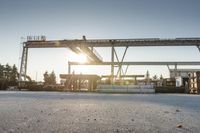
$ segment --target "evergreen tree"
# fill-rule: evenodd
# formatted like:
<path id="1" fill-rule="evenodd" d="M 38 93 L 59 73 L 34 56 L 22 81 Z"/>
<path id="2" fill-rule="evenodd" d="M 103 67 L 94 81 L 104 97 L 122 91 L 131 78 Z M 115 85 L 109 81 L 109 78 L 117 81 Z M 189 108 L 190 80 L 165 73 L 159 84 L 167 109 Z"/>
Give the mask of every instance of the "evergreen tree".
<path id="1" fill-rule="evenodd" d="M 3 65 L 0 64 L 0 89 L 5 89 L 9 86 L 16 86 L 17 84 L 18 74 L 17 67 L 14 65 L 11 67 L 9 64 Z"/>
<path id="2" fill-rule="evenodd" d="M 9 83 L 11 75 L 12 71 L 11 65 L 10 67 L 9 64 L 6 64 L 5 69 L 5 75 L 6 81 L 8 81 Z"/>
<path id="3" fill-rule="evenodd" d="M 47 71 L 43 74 L 44 78 L 44 83 L 45 85 L 49 84 L 49 76 Z"/>
<path id="4" fill-rule="evenodd" d="M 157 80 L 157 75 L 154 75 L 153 78 L 153 80 Z"/>
<path id="5" fill-rule="evenodd" d="M 160 80 L 163 80 L 163 77 L 161 73 L 160 78 Z"/>
<path id="6" fill-rule="evenodd" d="M 0 80 L 2 80 L 4 75 L 3 73 L 4 69 L 4 66 L 0 64 Z"/>
<path id="7" fill-rule="evenodd" d="M 150 77 L 149 71 L 147 69 L 146 75 L 146 79 L 149 79 Z"/>
<path id="8" fill-rule="evenodd" d="M 13 85 L 17 85 L 17 77 L 18 79 L 17 74 L 18 76 L 17 68 L 14 64 L 11 70 L 10 79 L 11 84 Z"/>
<path id="9" fill-rule="evenodd" d="M 44 84 L 47 85 L 55 85 L 56 83 L 56 77 L 54 71 L 53 71 L 49 74 L 48 74 L 47 70 L 44 74 Z"/>
<path id="10" fill-rule="evenodd" d="M 50 84 L 55 85 L 56 83 L 56 77 L 54 71 L 52 71 L 52 73 L 50 75 Z"/>
<path id="11" fill-rule="evenodd" d="M 150 75 L 148 69 L 145 76 L 145 84 L 149 84 L 150 82 Z"/>

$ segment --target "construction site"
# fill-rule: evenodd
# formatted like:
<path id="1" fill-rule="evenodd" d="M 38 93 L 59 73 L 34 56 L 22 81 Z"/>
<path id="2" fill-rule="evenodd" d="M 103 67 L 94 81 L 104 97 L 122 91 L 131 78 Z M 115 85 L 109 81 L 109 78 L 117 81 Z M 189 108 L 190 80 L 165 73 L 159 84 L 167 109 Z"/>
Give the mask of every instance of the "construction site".
<path id="1" fill-rule="evenodd" d="M 200 0 L 0 0 L 0 122 L 0 133 L 200 133 L 200 11 Z"/>
<path id="2" fill-rule="evenodd" d="M 67 48 L 78 55 L 83 54 L 87 56 L 87 62 L 80 62 L 68 61 L 68 73 L 63 74 L 62 72 L 60 75 L 60 81 L 59 88 L 62 88 L 61 91 L 75 91 L 104 92 L 108 92 L 147 93 L 164 92 L 187 93 L 200 94 L 200 69 L 178 69 L 178 66 L 200 66 L 200 62 L 195 61 L 173 62 L 175 61 L 160 62 L 152 61 L 138 62 L 124 61 L 128 48 L 133 47 L 157 47 L 162 46 L 170 47 L 177 46 L 181 47 L 188 46 L 195 46 L 200 52 L 200 38 L 184 38 L 166 39 L 152 38 L 130 39 L 87 39 L 85 35 L 81 39 L 67 40 L 47 40 L 45 36 L 28 36 L 26 41 L 23 44 L 23 48 L 20 68 L 19 77 L 19 87 L 26 88 L 26 84 L 28 83 L 27 76 L 28 49 L 45 48 Z M 148 72 L 141 75 L 133 74 L 126 73 L 130 66 L 138 66 L 136 65 L 153 66 L 164 66 L 168 67 L 170 78 L 150 79 Z M 110 66 L 110 71 L 107 75 L 83 74 L 76 74 L 71 71 L 71 67 L 76 66 L 83 66 Z M 111 57 L 110 61 L 104 61 L 100 54 L 94 49 L 99 47 L 104 48 L 110 48 L 110 53 Z M 121 58 L 115 50 L 117 48 L 125 48 Z M 126 68 L 124 71 L 124 65 Z"/>
<path id="3" fill-rule="evenodd" d="M 191 95 L 200 93 L 200 70 L 189 68 L 179 69 L 179 66 L 199 66 L 200 62 L 191 61 L 183 62 L 158 62 L 154 61 L 138 62 L 130 62 L 124 61 L 128 47 L 134 47 L 167 46 L 169 47 L 178 46 L 182 47 L 187 46 L 194 46 L 200 50 L 200 38 L 194 38 L 158 39 L 157 38 L 139 39 L 117 39 L 87 40 L 85 36 L 81 39 L 77 40 L 48 40 L 43 36 L 38 37 L 28 37 L 27 41 L 23 42 L 23 50 L 17 88 L 22 91 L 0 91 L 0 120 L 0 132 L 87 132 L 116 132 L 114 133 L 125 132 L 129 133 L 136 132 L 140 133 L 149 132 L 157 133 L 162 132 L 200 132 L 199 121 L 200 123 L 199 114 L 200 107 L 199 104 L 199 95 Z M 30 48 L 68 48 L 77 54 L 87 54 L 88 62 L 68 62 L 68 73 L 60 73 L 60 83 L 49 84 L 32 81 L 30 76 L 27 75 L 28 65 L 28 52 Z M 140 75 L 128 72 L 129 66 L 145 65 L 146 66 L 152 65 L 159 66 L 166 66 L 169 72 L 169 78 L 151 78 L 148 72 Z M 83 65 L 87 66 L 92 65 L 95 67 L 101 65 L 110 67 L 110 72 L 106 75 L 98 75 L 93 73 L 89 74 L 78 74 L 73 71 L 72 67 L 78 65 Z M 109 62 L 103 60 L 101 56 L 97 52 L 96 47 L 110 47 L 111 58 Z M 120 61 L 116 48 L 119 47 L 126 47 L 123 56 Z M 175 94 L 159 94 L 161 93 L 177 93 Z M 49 77 L 46 72 L 43 77 Z M 178 93 L 186 93 L 184 94 L 176 94 Z M 126 66 L 124 71 L 123 66 Z"/>

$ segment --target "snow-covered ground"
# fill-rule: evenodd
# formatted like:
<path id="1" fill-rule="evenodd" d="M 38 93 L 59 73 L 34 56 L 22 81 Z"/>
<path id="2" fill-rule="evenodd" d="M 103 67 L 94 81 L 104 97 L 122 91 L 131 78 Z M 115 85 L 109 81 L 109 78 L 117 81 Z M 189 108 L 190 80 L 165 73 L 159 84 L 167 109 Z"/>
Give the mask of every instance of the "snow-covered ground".
<path id="1" fill-rule="evenodd" d="M 72 93 L 50 92 L 18 92 L 0 91 L 0 132 L 43 132 L 92 132 L 90 133 L 99 132 L 142 132 L 140 133 L 149 132 L 192 132 L 196 133 L 200 132 L 200 95 L 170 94 L 109 94 L 87 93 Z"/>

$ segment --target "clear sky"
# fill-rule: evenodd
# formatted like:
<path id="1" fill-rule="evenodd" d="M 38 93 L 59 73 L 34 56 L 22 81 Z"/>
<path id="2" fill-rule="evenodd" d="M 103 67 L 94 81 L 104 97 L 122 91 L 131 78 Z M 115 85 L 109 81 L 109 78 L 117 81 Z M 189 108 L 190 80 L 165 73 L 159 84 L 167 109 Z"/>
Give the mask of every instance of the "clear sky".
<path id="1" fill-rule="evenodd" d="M 165 38 L 188 37 L 200 37 L 200 0 L 0 0 L 0 63 L 3 64 L 7 63 L 19 65 L 19 58 L 21 54 L 20 38 L 29 35 L 45 35 L 49 39 L 81 39 L 83 34 L 89 39 L 114 38 Z M 57 75 L 61 73 L 67 73 L 67 63 L 70 58 L 72 53 L 67 49 L 30 49 L 29 53 L 28 70 L 28 74 L 35 80 L 37 72 L 38 80 L 42 80 L 42 74 L 47 70 L 49 71 L 54 70 Z M 200 61 L 200 55 L 195 47 L 153 47 L 149 48 L 129 48 L 125 61 Z M 167 67 L 140 66 L 138 67 L 134 66 L 129 69 L 129 74 L 145 74 L 148 68 L 152 77 L 155 74 L 159 75 L 162 73 L 166 78 L 168 75 Z M 110 73 L 110 67 L 97 67 L 81 68 L 73 67 L 77 73 L 89 73 L 106 74 Z M 101 49 L 97 49 L 107 62 L 110 58 L 109 48 Z M 122 53 L 122 49 L 117 49 L 117 51 Z"/>

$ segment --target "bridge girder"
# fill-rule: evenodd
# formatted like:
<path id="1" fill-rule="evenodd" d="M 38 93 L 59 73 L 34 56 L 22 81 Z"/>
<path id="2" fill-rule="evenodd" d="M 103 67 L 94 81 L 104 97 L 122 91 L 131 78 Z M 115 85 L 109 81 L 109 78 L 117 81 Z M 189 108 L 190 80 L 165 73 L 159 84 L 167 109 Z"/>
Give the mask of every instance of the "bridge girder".
<path id="1" fill-rule="evenodd" d="M 104 39 L 86 40 L 61 40 L 43 41 L 28 41 L 26 42 L 26 46 L 29 48 L 52 48 L 71 47 L 81 47 L 85 45 L 89 47 L 113 47 L 111 46 L 118 47 L 124 47 L 128 46 L 133 47 L 146 46 L 144 47 L 151 46 L 200 46 L 200 38 L 184 38 L 182 39 Z"/>
<path id="2" fill-rule="evenodd" d="M 96 63 L 98 62 L 88 62 L 84 63 L 74 62 L 70 62 L 67 64 L 74 65 L 113 65 L 111 64 L 118 65 L 153 65 L 157 66 L 166 65 L 164 66 L 171 65 L 175 65 L 188 66 L 193 65 L 191 66 L 196 65 L 200 65 L 200 62 L 195 61 L 191 62 L 193 61 L 189 62 L 104 62 L 98 63 L 100 62 Z"/>

